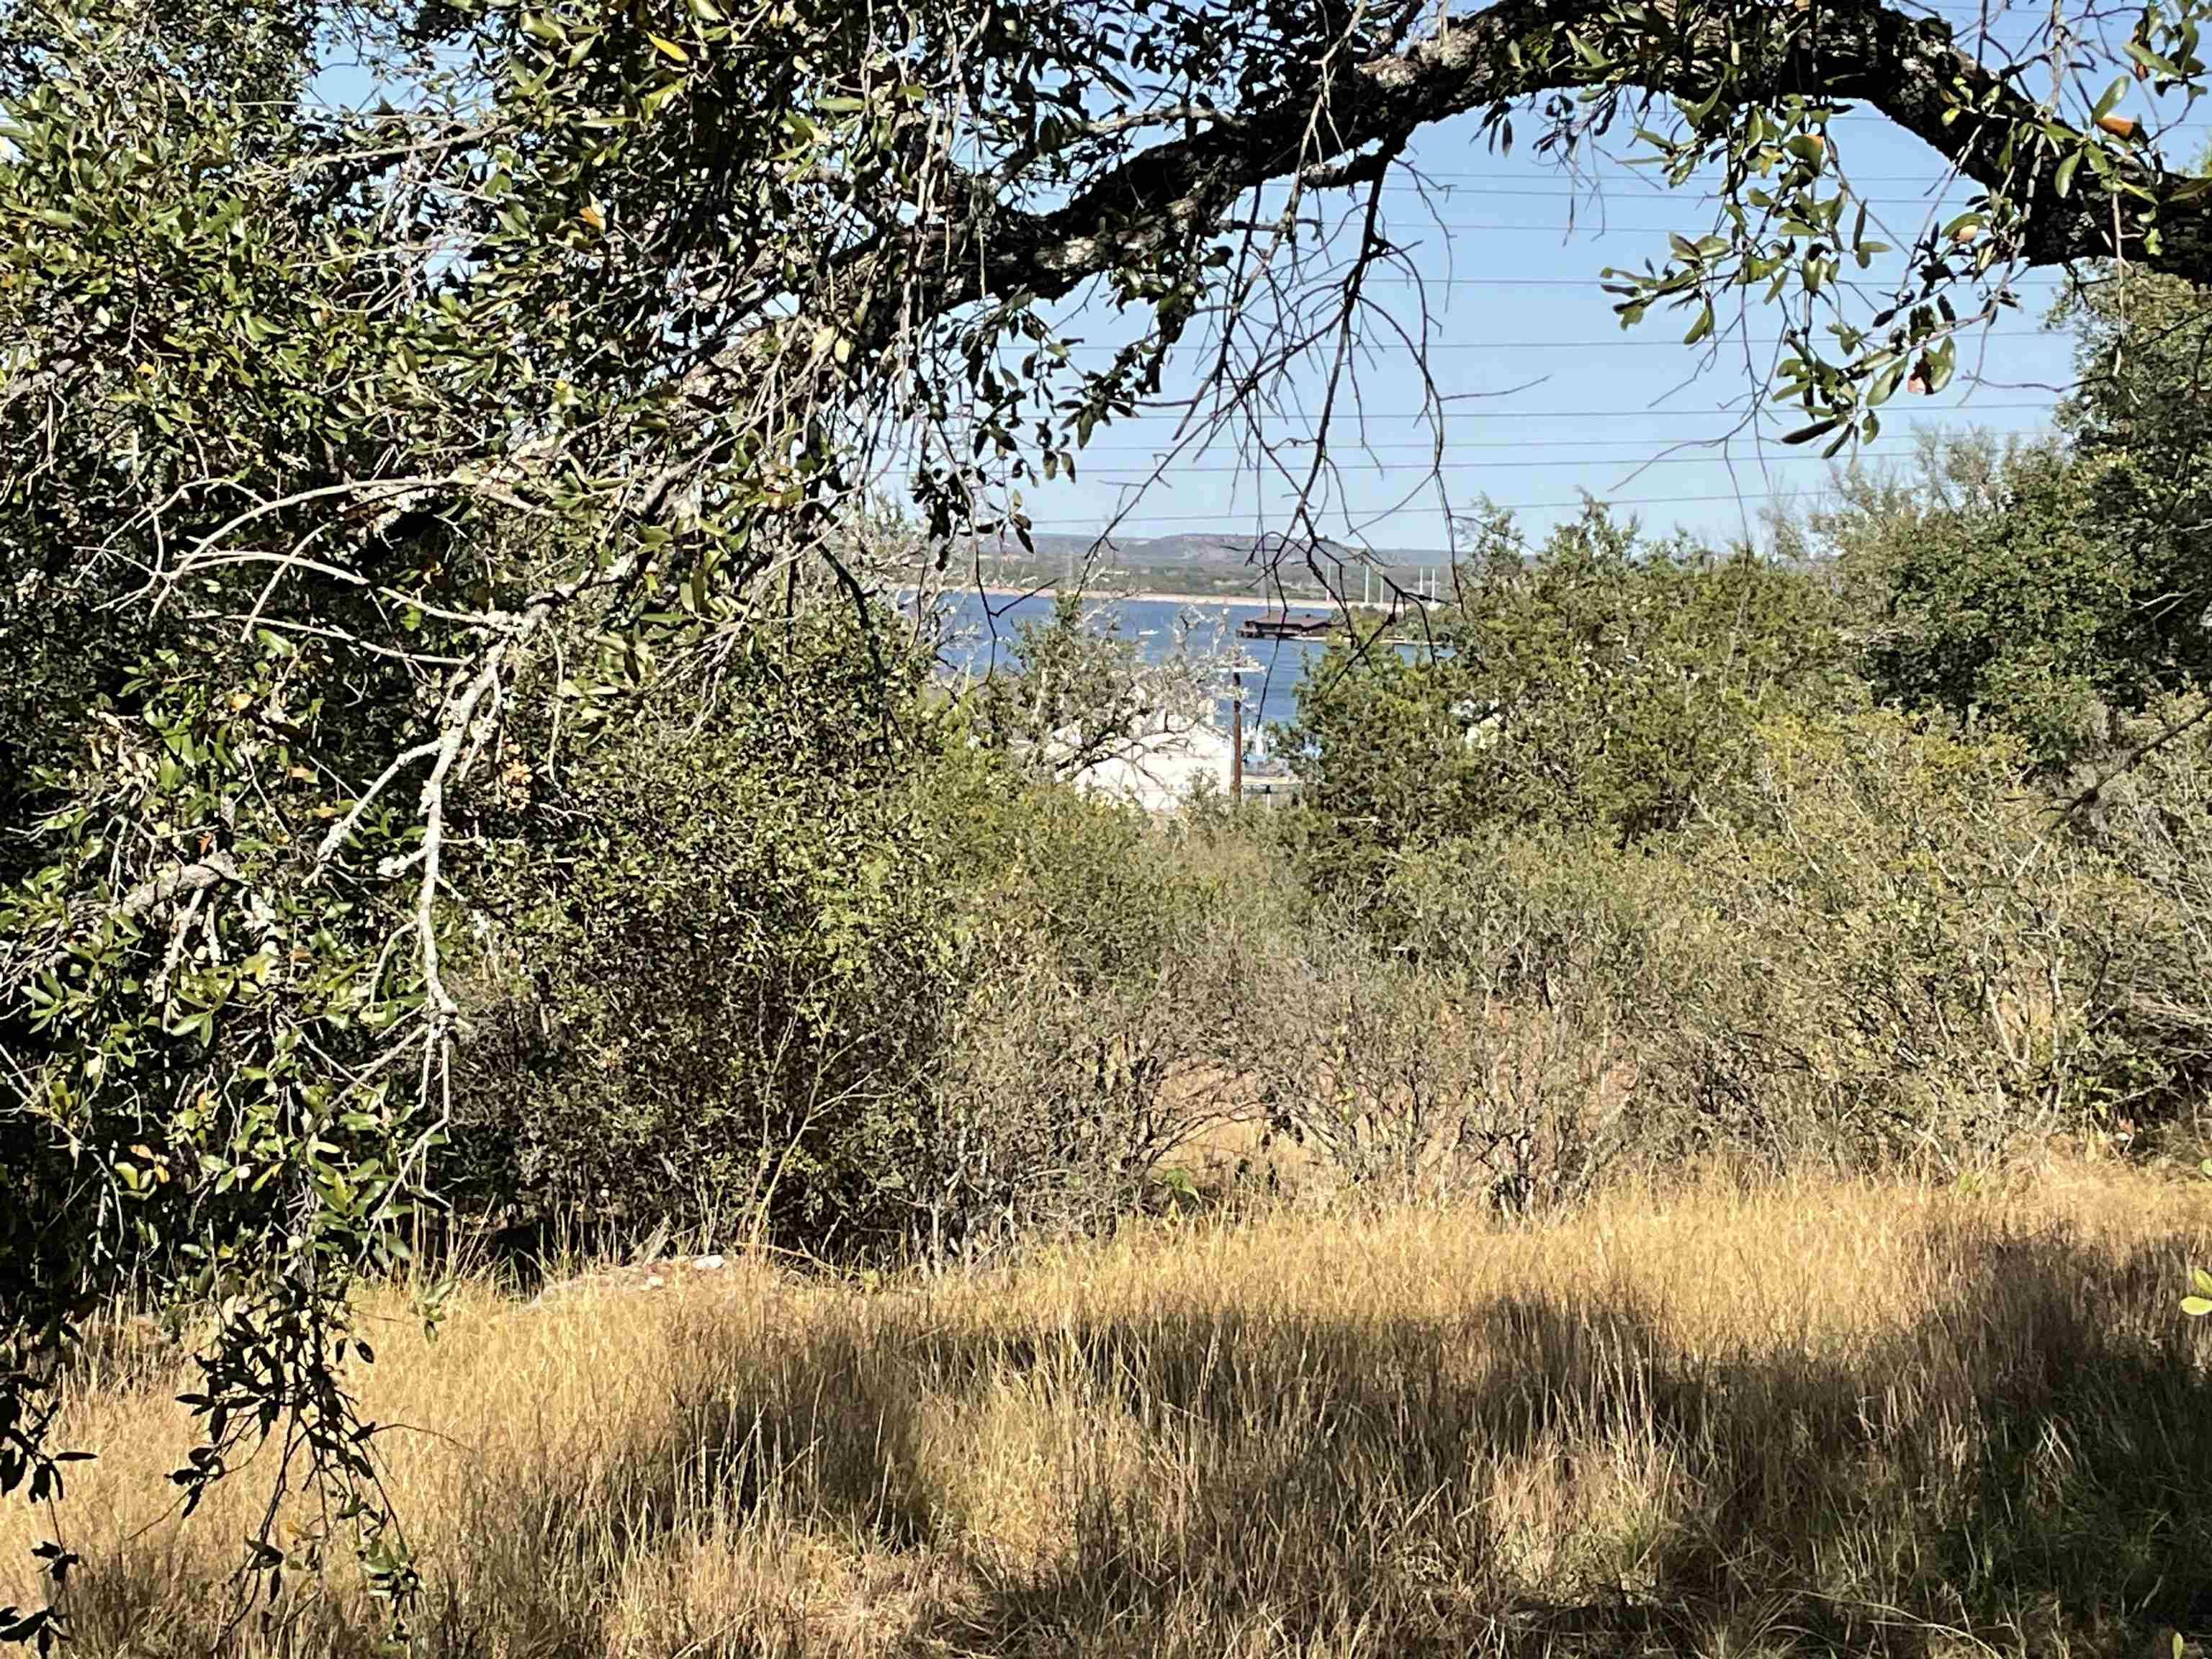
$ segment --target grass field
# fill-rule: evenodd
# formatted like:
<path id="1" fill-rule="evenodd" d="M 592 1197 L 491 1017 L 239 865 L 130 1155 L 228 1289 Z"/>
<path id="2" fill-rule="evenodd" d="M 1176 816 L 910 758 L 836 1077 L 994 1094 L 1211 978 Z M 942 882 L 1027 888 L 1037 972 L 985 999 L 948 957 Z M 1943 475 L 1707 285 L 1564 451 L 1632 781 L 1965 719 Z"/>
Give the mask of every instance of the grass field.
<path id="1" fill-rule="evenodd" d="M 2212 1339 L 2178 1312 L 2188 1262 L 2212 1261 L 2212 1184 L 2071 1163 L 1973 1193 L 1892 1183 L 1692 1184 L 1670 1194 L 1624 1191 L 1544 1224 L 1504 1227 L 1474 1213 L 1296 1213 L 1154 1224 L 987 1272 L 854 1285 L 745 1263 L 604 1273 L 526 1302 L 471 1287 L 432 1344 L 392 1305 L 365 1389 L 389 1437 L 391 1480 L 430 1582 L 421 1630 L 428 1651 L 464 1655 L 1317 1655 L 2147 1653 L 2160 1627 L 2212 1628 Z M 262 1486 L 252 1470 L 181 1525 L 161 1505 L 190 1430 L 160 1373 L 94 1377 L 70 1409 L 74 1438 L 100 1453 L 75 1480 L 61 1522 L 86 1559 L 70 1603 L 83 1652 L 368 1653 L 376 1615 L 344 1578 L 226 1637 L 227 1573 Z M 34 1517 L 0 1510 L 0 1559 L 13 1572 Z"/>

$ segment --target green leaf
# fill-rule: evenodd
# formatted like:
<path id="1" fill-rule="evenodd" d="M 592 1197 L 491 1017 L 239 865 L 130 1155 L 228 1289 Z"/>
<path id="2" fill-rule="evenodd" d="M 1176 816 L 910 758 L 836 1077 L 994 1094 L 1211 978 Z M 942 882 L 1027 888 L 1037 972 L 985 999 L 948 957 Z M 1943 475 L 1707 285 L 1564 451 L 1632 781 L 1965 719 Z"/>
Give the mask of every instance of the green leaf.
<path id="1" fill-rule="evenodd" d="M 1941 391 L 1948 384 L 1954 371 L 1956 353 L 1954 338 L 1947 337 L 1927 354 L 1929 368 L 1927 390 L 1930 395 Z"/>
<path id="2" fill-rule="evenodd" d="M 2053 187 L 2058 196 L 2064 197 L 2069 193 L 2073 178 L 2084 152 L 2077 149 L 2068 155 L 2059 164 L 2053 177 Z"/>
<path id="3" fill-rule="evenodd" d="M 2131 59 L 2171 79 L 2184 79 L 2182 70 L 2169 58 L 2158 53 L 2140 41 L 2130 40 L 2124 46 L 2124 50 Z"/>
<path id="4" fill-rule="evenodd" d="M 689 55 L 683 48 L 666 38 L 648 33 L 647 39 L 659 52 L 680 66 L 690 62 Z"/>
<path id="5" fill-rule="evenodd" d="M 1695 344 L 1711 333 L 1714 326 L 1714 313 L 1711 302 L 1707 301 L 1702 307 L 1698 318 L 1686 334 L 1683 342 L 1685 345 Z"/>
<path id="6" fill-rule="evenodd" d="M 2181 1304 L 2182 1311 L 2190 1317 L 2203 1317 L 2212 1314 L 2212 1299 L 2193 1295 L 2184 1298 Z"/>
<path id="7" fill-rule="evenodd" d="M 2127 90 L 2130 82 L 2130 76 L 2123 75 L 2115 77 L 2097 100 L 2092 111 L 2092 121 L 2100 118 L 2110 112 Z"/>
<path id="8" fill-rule="evenodd" d="M 1844 420 L 1840 415 L 1820 420 L 1784 435 L 1780 441 L 1787 445 L 1796 445 L 1808 442 L 1834 429 Z"/>

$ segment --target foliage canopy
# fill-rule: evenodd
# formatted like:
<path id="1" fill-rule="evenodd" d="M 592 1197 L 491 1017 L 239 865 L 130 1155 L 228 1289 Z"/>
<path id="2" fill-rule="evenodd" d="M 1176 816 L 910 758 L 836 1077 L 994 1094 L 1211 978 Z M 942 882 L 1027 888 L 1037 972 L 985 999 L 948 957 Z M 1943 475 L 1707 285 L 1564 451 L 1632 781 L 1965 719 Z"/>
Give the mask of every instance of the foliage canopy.
<path id="1" fill-rule="evenodd" d="M 1392 644 L 1387 633 L 1336 646 L 1300 686 L 1300 726 L 1291 738 L 1313 808 L 1343 835 L 1324 866 L 1346 860 L 1328 884 L 1357 889 L 1375 876 L 1370 860 L 1492 828 L 1535 824 L 1596 829 L 1624 842 L 1680 826 L 1728 787 L 1750 754 L 1754 727 L 1778 709 L 1838 707 L 1854 694 L 1837 607 L 1826 588 L 1809 574 L 1743 552 L 1721 557 L 1686 545 L 1654 544 L 1595 508 L 1532 550 L 1507 521 L 1492 520 L 1478 559 L 1460 569 L 1453 600 L 1428 617 L 1425 637 Z"/>
<path id="2" fill-rule="evenodd" d="M 660 693 L 723 682 L 738 636 L 818 564 L 856 605 L 871 585 L 865 553 L 839 541 L 893 440 L 933 535 L 1022 528 L 1012 489 L 1067 465 L 1099 425 L 1158 391 L 1164 354 L 1194 330 L 1210 337 L 1224 406 L 1253 410 L 1287 365 L 1275 348 L 1236 348 L 1237 315 L 1288 289 L 1322 307 L 1309 341 L 1345 341 L 1391 250 L 1379 190 L 1413 131 L 1459 114 L 1504 144 L 1516 111 L 1562 155 L 1622 121 L 1674 172 L 1719 169 L 1718 216 L 1619 288 L 1624 319 L 1672 307 L 1702 337 L 1738 290 L 1781 307 L 1788 343 L 1773 391 L 1802 408 L 1804 441 L 1872 434 L 1887 398 L 1948 376 L 1958 331 L 2002 305 L 2021 266 L 2122 255 L 2185 279 L 2212 276 L 2212 201 L 2136 127 L 2115 134 L 2108 73 L 2136 70 L 2179 102 L 2203 77 L 2195 7 L 2154 10 L 2112 62 L 2083 64 L 2054 35 L 2049 100 L 1936 23 L 1881 4 L 1511 0 L 1449 17 L 1332 4 L 738 4 L 736 0 L 18 0 L 0 21 L 0 628 L 9 672 L 0 693 L 0 1490 L 49 1491 L 62 1474 L 47 1434 L 57 1366 L 85 1309 L 130 1284 L 217 1310 L 196 1401 L 207 1433 L 179 1482 L 188 1499 L 265 1436 L 326 1492 L 379 1587 L 404 1606 L 412 1572 L 370 1492 L 368 1436 L 339 1383 L 352 1280 L 396 1265 L 451 1120 L 456 972 L 513 846 L 558 847 L 569 766 L 592 814 L 622 821 L 639 803 L 590 763 L 596 745 L 661 716 Z M 1917 133 L 1982 191 L 1974 210 L 1902 251 L 1893 292 L 1866 315 L 1837 283 L 1844 259 L 1875 260 L 1828 122 L 1856 101 Z M 1072 365 L 1050 307 L 1082 291 L 1144 317 L 1139 341 L 1098 369 Z M 1598 813 L 1632 828 L 1680 810 L 1679 779 L 1605 758 Z M 1366 224 L 1350 276 L 1318 271 L 1304 206 L 1357 190 Z M 316 101 L 341 60 L 385 94 L 358 110 Z M 46 1638 L 44 1608 L 0 1613 L 0 1635 Z M 248 1559 L 274 1577 L 292 1564 L 264 1535 Z"/>

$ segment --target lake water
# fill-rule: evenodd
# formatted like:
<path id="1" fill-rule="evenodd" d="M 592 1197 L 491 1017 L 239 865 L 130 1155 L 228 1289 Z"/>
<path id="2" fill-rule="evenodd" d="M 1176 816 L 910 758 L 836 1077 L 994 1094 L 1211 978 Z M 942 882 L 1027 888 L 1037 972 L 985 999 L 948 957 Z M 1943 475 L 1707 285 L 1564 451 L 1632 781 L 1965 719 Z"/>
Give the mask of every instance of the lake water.
<path id="1" fill-rule="evenodd" d="M 1158 660 L 1182 647 L 1199 656 L 1218 658 L 1225 668 L 1233 653 L 1243 667 L 1246 728 L 1295 719 L 1297 685 L 1324 648 L 1318 641 L 1237 641 L 1233 632 L 1239 618 L 1279 610 L 1265 603 L 1213 600 L 1103 599 L 1095 605 L 1101 623 L 1112 623 L 1151 659 Z M 989 596 L 969 589 L 940 597 L 939 604 L 948 620 L 950 640 L 942 654 L 950 666 L 973 673 L 1019 666 L 1014 631 L 1020 622 L 1050 620 L 1054 602 L 1051 595 Z M 1226 674 L 1217 715 L 1225 730 L 1230 718 Z M 1293 615 L 1320 614 L 1316 606 L 1292 606 Z"/>

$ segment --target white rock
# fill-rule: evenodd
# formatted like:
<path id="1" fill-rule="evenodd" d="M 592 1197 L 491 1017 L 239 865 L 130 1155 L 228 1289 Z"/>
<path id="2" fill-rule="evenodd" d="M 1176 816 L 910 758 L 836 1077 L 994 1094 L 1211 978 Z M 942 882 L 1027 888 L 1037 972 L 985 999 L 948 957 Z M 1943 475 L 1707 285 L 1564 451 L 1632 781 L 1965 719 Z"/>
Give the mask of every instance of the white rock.
<path id="1" fill-rule="evenodd" d="M 710 1254 L 697 1257 L 692 1264 L 695 1269 L 701 1271 L 715 1271 L 725 1266 L 725 1259 L 720 1254 Z"/>
<path id="2" fill-rule="evenodd" d="M 646 1288 L 650 1289 L 661 1287 L 665 1283 L 663 1277 L 658 1274 L 648 1275 L 644 1283 Z"/>

